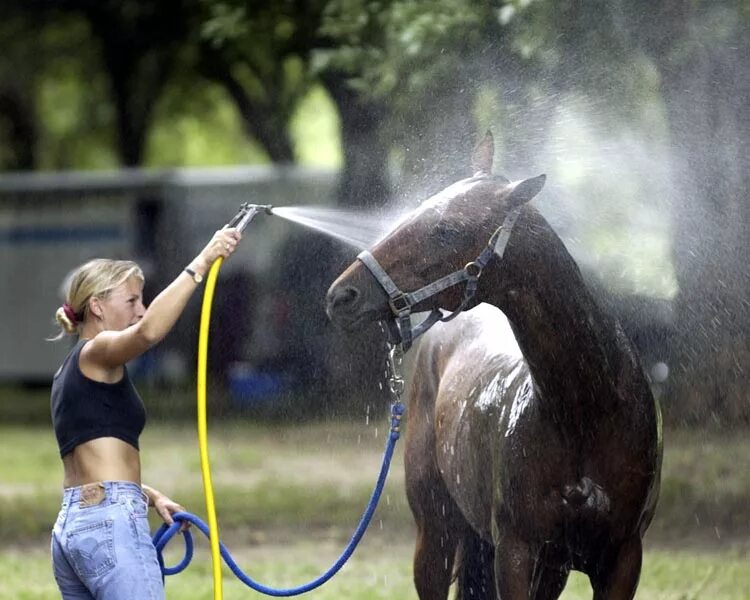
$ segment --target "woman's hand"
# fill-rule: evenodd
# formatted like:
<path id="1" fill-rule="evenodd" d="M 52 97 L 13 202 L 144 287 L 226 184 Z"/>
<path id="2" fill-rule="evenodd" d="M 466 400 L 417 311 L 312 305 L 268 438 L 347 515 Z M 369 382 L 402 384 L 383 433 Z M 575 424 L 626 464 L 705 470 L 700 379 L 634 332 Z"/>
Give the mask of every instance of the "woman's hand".
<path id="1" fill-rule="evenodd" d="M 154 505 L 156 511 L 167 525 L 171 525 L 174 521 L 173 514 L 177 512 L 185 512 L 186 509 L 163 494 L 155 500 Z M 190 527 L 190 521 L 182 521 L 181 526 L 181 532 Z"/>
<path id="2" fill-rule="evenodd" d="M 221 257 L 228 258 L 236 249 L 237 245 L 241 239 L 242 235 L 236 228 L 225 228 L 217 231 L 209 242 L 201 252 L 196 259 L 203 263 L 204 267 L 202 271 L 207 271 L 217 258 Z"/>
<path id="3" fill-rule="evenodd" d="M 149 499 L 149 503 L 156 511 L 166 524 L 171 526 L 174 522 L 173 514 L 177 512 L 185 512 L 185 508 L 172 500 L 164 494 L 148 486 L 144 485 L 142 487 Z M 190 521 L 182 521 L 180 530 L 183 531 L 190 527 Z"/>

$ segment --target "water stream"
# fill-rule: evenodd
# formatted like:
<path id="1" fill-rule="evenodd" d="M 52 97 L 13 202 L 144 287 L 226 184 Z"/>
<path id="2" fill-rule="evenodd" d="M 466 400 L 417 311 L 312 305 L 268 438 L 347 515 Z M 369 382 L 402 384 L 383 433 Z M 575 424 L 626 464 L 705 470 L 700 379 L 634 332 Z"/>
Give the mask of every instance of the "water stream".
<path id="1" fill-rule="evenodd" d="M 282 218 L 333 237 L 359 249 L 363 249 L 371 247 L 390 232 L 397 220 L 396 216 L 386 215 L 381 212 L 312 206 L 296 206 L 292 207 L 273 207 L 273 214 Z"/>

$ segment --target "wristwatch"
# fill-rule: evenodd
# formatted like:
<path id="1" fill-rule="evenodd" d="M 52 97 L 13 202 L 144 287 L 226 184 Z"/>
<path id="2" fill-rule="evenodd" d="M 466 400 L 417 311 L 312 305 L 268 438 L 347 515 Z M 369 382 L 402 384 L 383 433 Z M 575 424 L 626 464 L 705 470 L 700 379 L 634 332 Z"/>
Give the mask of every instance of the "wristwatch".
<path id="1" fill-rule="evenodd" d="M 187 274 L 191 276 L 193 280 L 196 284 L 200 284 L 203 280 L 203 275 L 200 274 L 195 272 L 195 271 L 188 267 L 187 266 L 184 270 Z"/>

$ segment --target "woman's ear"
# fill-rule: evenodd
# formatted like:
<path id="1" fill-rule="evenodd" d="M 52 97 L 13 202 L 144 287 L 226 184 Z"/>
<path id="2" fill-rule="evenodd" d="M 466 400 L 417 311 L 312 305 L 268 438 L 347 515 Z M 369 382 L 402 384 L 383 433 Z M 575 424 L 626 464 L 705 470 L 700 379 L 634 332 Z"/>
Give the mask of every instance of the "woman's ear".
<path id="1" fill-rule="evenodd" d="M 89 312 L 97 318 L 102 318 L 102 309 L 101 304 L 99 298 L 92 296 L 89 300 Z"/>

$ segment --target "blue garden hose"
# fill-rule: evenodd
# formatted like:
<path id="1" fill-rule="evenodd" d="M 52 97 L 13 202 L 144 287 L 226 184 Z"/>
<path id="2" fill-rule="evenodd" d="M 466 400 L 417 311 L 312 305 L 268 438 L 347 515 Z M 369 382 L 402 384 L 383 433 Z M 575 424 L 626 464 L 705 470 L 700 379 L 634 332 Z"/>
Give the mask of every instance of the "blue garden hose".
<path id="1" fill-rule="evenodd" d="M 381 467 L 376 484 L 368 504 L 353 535 L 341 555 L 327 571 L 314 580 L 294 588 L 272 588 L 256 582 L 240 569 L 223 543 L 219 542 L 221 556 L 234 574 L 246 585 L 256 591 L 271 596 L 282 597 L 299 595 L 319 587 L 335 575 L 344 565 L 353 553 L 366 530 L 377 507 L 386 480 L 396 443 L 400 436 L 400 424 L 405 406 L 399 401 L 395 401 L 391 408 L 391 426 L 384 453 Z M 193 539 L 189 530 L 182 531 L 185 545 L 185 555 L 179 563 L 172 567 L 165 566 L 162 552 L 167 543 L 174 537 L 179 530 L 183 521 L 191 522 L 208 537 L 210 537 L 209 527 L 196 515 L 186 512 L 180 512 L 173 514 L 175 522 L 169 526 L 163 524 L 152 538 L 164 577 L 179 573 L 189 565 L 193 555 Z"/>

